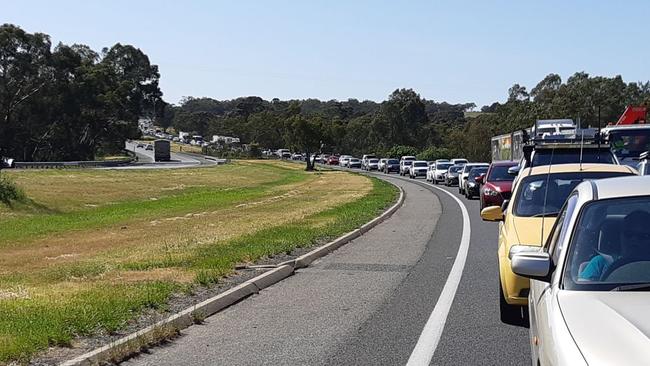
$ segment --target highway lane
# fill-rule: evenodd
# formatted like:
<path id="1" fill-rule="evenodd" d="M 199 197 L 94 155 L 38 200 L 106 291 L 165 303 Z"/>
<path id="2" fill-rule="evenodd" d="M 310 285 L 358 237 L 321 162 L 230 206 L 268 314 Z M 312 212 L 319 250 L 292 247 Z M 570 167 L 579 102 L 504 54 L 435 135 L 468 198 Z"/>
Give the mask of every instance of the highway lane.
<path id="1" fill-rule="evenodd" d="M 470 213 L 472 232 L 471 243 L 463 276 L 457 292 L 439 344 L 433 358 L 432 365 L 530 365 L 530 352 L 527 329 L 503 324 L 499 318 L 497 239 L 497 223 L 483 222 L 479 215 L 479 199 L 468 200 L 459 194 L 456 187 L 442 187 L 461 199 Z"/>
<path id="2" fill-rule="evenodd" d="M 395 365 L 406 364 L 439 297 L 457 255 L 463 227 L 460 207 L 454 199 L 420 179 L 417 183 L 393 175 L 388 179 L 403 187 L 407 193 L 405 204 L 394 216 L 376 228 L 294 276 L 208 319 L 205 324 L 187 329 L 179 339 L 129 361 L 130 365 L 214 364 L 235 365 L 281 364 L 339 365 Z M 526 330 L 502 324 L 499 320 L 497 291 L 496 224 L 482 222 L 478 214 L 478 203 L 461 198 L 470 215 L 471 238 L 464 269 L 439 342 L 430 364 L 439 365 L 478 364 L 518 365 L 530 363 Z M 455 188 L 442 188 L 459 197 Z"/>
<path id="3" fill-rule="evenodd" d="M 116 167 L 111 169 L 148 169 L 171 168 L 182 168 L 206 165 L 214 165 L 225 162 L 223 159 L 217 159 L 197 154 L 171 152 L 171 160 L 168 162 L 154 162 L 154 151 L 141 148 L 137 148 L 137 143 L 127 142 L 125 144 L 125 148 L 135 153 L 139 161 L 127 166 Z"/>

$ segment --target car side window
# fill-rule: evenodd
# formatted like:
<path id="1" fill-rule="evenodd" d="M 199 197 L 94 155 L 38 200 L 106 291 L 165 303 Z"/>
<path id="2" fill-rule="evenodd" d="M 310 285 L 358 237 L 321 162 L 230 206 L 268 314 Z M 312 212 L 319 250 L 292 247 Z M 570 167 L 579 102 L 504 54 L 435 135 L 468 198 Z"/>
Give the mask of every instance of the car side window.
<path id="1" fill-rule="evenodd" d="M 578 199 L 577 193 L 573 193 L 566 201 L 558 216 L 553 229 L 547 241 L 546 250 L 550 253 L 554 263 L 557 263 L 562 247 L 563 242 L 570 230 L 570 227 L 568 223 L 575 209 Z"/>

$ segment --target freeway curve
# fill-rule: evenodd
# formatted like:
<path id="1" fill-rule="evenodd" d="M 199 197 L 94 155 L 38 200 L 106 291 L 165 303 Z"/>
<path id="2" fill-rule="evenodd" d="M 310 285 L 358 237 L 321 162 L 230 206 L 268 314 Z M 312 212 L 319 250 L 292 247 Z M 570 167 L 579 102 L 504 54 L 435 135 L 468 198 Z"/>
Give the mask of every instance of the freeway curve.
<path id="1" fill-rule="evenodd" d="M 204 324 L 188 328 L 176 340 L 127 361 L 129 365 L 432 365 L 517 365 L 530 364 L 527 329 L 502 324 L 499 319 L 498 298 L 498 274 L 496 249 L 497 225 L 480 221 L 478 201 L 468 201 L 457 194 L 457 190 L 394 176 L 372 174 L 402 187 L 406 193 L 404 205 L 391 218 L 350 243 L 285 280 L 207 319 Z"/>
<path id="2" fill-rule="evenodd" d="M 113 169 L 149 169 L 172 168 L 181 168 L 208 165 L 213 165 L 221 163 L 225 163 L 225 159 L 217 159 L 198 154 L 184 153 L 171 153 L 171 160 L 168 162 L 154 162 L 154 152 L 151 150 L 146 150 L 143 148 L 137 148 L 137 143 L 133 142 L 125 142 L 125 149 L 131 151 L 136 155 L 138 162 L 125 166 L 110 168 Z"/>

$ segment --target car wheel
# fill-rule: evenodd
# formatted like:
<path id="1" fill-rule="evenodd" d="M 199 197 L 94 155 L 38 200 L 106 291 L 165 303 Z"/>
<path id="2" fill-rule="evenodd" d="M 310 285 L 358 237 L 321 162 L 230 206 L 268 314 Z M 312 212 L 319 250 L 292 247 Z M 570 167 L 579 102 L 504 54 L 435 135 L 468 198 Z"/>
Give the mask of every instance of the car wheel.
<path id="1" fill-rule="evenodd" d="M 500 319 L 503 323 L 511 325 L 519 326 L 528 327 L 528 315 L 527 306 L 515 305 L 508 304 L 506 301 L 502 289 L 501 282 L 499 279 L 499 285 L 498 289 L 499 293 L 499 299 Z"/>

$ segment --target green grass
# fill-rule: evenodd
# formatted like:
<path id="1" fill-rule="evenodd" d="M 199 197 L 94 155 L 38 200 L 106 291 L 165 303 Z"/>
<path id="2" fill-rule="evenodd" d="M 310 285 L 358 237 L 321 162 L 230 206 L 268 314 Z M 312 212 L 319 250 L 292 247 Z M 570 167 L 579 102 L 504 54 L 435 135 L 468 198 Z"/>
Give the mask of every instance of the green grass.
<path id="1" fill-rule="evenodd" d="M 362 197 L 274 226 L 266 227 L 226 240 L 218 240 L 200 245 L 181 256 L 162 254 L 155 257 L 112 262 L 101 256 L 45 268 L 40 274 L 28 273 L 5 273 L 0 275 L 0 364 L 14 361 L 27 362 L 35 353 L 54 345 L 69 346 L 75 337 L 119 330 L 146 308 L 163 309 L 172 293 L 191 290 L 196 284 L 211 285 L 233 272 L 235 264 L 255 261 L 265 256 L 288 252 L 298 247 L 309 247 L 352 230 L 375 217 L 395 200 L 398 190 L 386 182 L 371 178 L 372 188 Z M 0 248 L 12 248 L 13 243 L 76 230 L 88 230 L 176 212 L 199 211 L 205 207 L 228 207 L 285 191 L 272 189 L 316 178 L 318 173 L 306 173 L 300 170 L 285 169 L 278 177 L 259 184 L 246 180 L 245 187 L 230 187 L 217 190 L 198 187 L 186 189 L 154 201 L 142 199 L 121 202 L 89 209 L 50 213 L 34 216 L 22 216 L 5 220 L 0 234 Z M 181 269 L 195 275 L 194 285 L 170 280 L 147 280 L 131 283 L 102 279 L 112 271 L 146 271 L 163 269 Z M 11 298 L 5 295 L 9 292 L 21 295 L 21 284 L 39 284 L 41 291 Z M 340 181 L 342 173 L 328 172 L 334 177 Z"/>
<path id="2" fill-rule="evenodd" d="M 77 293 L 69 297 L 57 296 L 53 299 L 22 299 L 11 301 L 0 301 L 0 363 L 11 361 L 27 362 L 34 353 L 50 346 L 69 346 L 74 337 L 89 335 L 99 331 L 112 332 L 124 327 L 128 321 L 144 308 L 161 308 L 173 292 L 179 290 L 180 286 L 172 283 L 151 282 L 125 285 L 114 285 L 109 288 L 97 288 Z"/>
<path id="3" fill-rule="evenodd" d="M 158 217 L 162 214 L 173 214 L 186 212 L 190 210 L 199 210 L 217 207 L 231 206 L 264 196 L 273 187 L 300 182 L 308 176 L 299 172 L 289 171 L 279 179 L 259 186 L 234 189 L 196 188 L 187 189 L 179 194 L 160 198 L 156 200 L 145 200 L 129 201 L 82 211 L 49 214 L 46 221 L 42 216 L 30 216 L 4 220 L 0 234 L 0 248 L 9 247 L 15 242 L 27 240 L 50 234 L 102 227 L 124 223 L 137 219 L 145 219 Z"/>
<path id="4" fill-rule="evenodd" d="M 171 268 L 185 265 L 197 271 L 197 283 L 206 284 L 218 282 L 219 278 L 225 276 L 233 271 L 235 264 L 243 262 L 253 262 L 263 257 L 281 253 L 288 253 L 297 248 L 310 246 L 319 241 L 335 238 L 358 227 L 374 218 L 391 203 L 395 201 L 398 191 L 393 185 L 372 177 L 373 188 L 369 194 L 362 198 L 316 214 L 294 222 L 261 230 L 223 243 L 218 243 L 200 248 L 191 258 L 177 258 L 170 256 L 162 260 L 133 262 L 124 264 L 124 269 L 139 270 L 144 270 L 156 268 Z M 328 222 L 328 225 L 321 225 L 322 222 Z"/>

